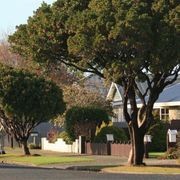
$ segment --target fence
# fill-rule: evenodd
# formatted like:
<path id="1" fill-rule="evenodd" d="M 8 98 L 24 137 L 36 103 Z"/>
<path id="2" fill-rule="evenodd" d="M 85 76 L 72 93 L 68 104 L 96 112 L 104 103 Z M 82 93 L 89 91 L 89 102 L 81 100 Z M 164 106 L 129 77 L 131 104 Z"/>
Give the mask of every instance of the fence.
<path id="1" fill-rule="evenodd" d="M 56 142 L 52 143 L 49 142 L 46 138 L 42 138 L 41 141 L 43 150 L 48 150 L 60 152 L 78 153 L 82 154 L 95 155 L 108 155 L 119 156 L 123 156 L 128 157 L 131 148 L 131 144 L 109 143 L 96 143 L 86 142 L 82 139 L 80 138 L 74 142 L 73 143 L 72 145 L 68 144 L 60 138 L 58 138 Z"/>
<path id="2" fill-rule="evenodd" d="M 131 144 L 123 144 L 117 143 L 119 144 L 113 143 L 108 144 L 104 143 L 96 143 L 86 142 L 85 145 L 85 153 L 91 155 L 108 155 L 119 156 L 123 156 L 128 157 L 129 155 L 130 150 L 131 148 Z"/>

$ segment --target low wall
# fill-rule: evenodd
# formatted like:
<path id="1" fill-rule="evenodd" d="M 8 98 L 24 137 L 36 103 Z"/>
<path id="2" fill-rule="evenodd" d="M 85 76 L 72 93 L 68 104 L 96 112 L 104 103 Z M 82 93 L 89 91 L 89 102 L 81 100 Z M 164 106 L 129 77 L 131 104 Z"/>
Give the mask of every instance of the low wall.
<path id="1" fill-rule="evenodd" d="M 48 143 L 50 142 L 45 138 L 41 138 L 41 146 L 42 150 L 47 150 L 59 152 L 77 153 L 79 153 L 79 147 L 78 149 L 79 145 L 78 140 L 75 141 L 75 143 L 74 141 L 72 145 L 68 144 L 60 138 L 58 138 L 56 142 L 52 143 Z"/>

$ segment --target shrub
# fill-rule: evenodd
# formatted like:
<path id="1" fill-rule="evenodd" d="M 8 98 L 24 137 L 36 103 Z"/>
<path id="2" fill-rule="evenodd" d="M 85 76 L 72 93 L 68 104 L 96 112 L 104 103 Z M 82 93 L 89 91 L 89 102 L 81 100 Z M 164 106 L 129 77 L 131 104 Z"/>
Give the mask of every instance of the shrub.
<path id="1" fill-rule="evenodd" d="M 113 134 L 114 138 L 114 141 L 121 142 L 127 141 L 128 139 L 125 132 L 124 131 L 124 130 L 114 126 L 106 126 L 105 128 L 104 126 L 96 136 L 94 140 L 96 142 L 107 142 L 106 134 Z"/>
<path id="2" fill-rule="evenodd" d="M 102 122 L 105 122 L 107 125 L 109 122 L 109 117 L 106 111 L 100 108 L 96 107 L 80 107 L 76 106 L 74 107 L 73 107 L 66 112 L 66 118 L 65 125 L 66 131 L 71 139 L 74 140 L 80 135 L 85 136 L 86 136 L 87 139 L 91 140 L 94 138 L 97 126 L 101 127 Z"/>
<path id="3" fill-rule="evenodd" d="M 38 145 L 33 143 L 30 143 L 29 146 L 30 149 L 40 149 L 42 148 Z"/>
<path id="4" fill-rule="evenodd" d="M 166 151 L 166 143 L 167 127 L 167 123 L 160 120 L 155 120 L 155 122 L 151 127 L 148 133 L 149 134 L 152 136 L 152 142 L 151 142 L 149 147 L 149 151 L 155 152 L 159 152 Z"/>
<path id="5" fill-rule="evenodd" d="M 73 141 L 72 138 L 71 139 L 66 131 L 62 131 L 59 135 L 58 137 L 63 139 L 67 144 L 72 144 Z"/>
<path id="6" fill-rule="evenodd" d="M 57 130 L 53 129 L 51 129 L 47 134 L 47 138 L 50 144 L 51 143 L 55 143 L 56 142 L 58 137 L 58 133 Z"/>
<path id="7" fill-rule="evenodd" d="M 177 159 L 178 157 L 176 153 L 177 152 L 177 148 L 176 147 L 172 147 L 168 149 L 166 153 L 162 156 L 161 155 L 160 159 Z"/>

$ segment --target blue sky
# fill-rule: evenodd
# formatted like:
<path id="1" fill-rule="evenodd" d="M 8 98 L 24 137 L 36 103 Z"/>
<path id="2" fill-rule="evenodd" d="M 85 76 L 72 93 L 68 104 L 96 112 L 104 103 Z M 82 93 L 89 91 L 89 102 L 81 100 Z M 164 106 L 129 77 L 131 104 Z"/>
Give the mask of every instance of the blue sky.
<path id="1" fill-rule="evenodd" d="M 28 17 L 32 15 L 34 10 L 36 10 L 41 4 L 44 1 L 42 0 L 0 0 L 0 39 L 6 34 L 12 33 L 15 29 L 16 24 L 17 25 L 26 23 Z M 50 4 L 56 1 L 54 0 L 43 0 L 47 3 Z"/>

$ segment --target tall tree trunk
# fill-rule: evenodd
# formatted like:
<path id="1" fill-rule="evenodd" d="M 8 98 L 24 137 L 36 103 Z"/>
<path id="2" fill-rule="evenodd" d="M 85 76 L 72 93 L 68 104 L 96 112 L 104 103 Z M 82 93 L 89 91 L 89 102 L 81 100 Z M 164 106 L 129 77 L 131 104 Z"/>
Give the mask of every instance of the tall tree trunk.
<path id="1" fill-rule="evenodd" d="M 144 153 L 144 133 L 141 132 L 139 128 L 135 127 L 130 127 L 131 130 L 130 131 L 131 142 L 132 144 L 131 150 L 129 156 L 128 163 L 131 165 L 144 165 L 143 161 Z"/>
<path id="2" fill-rule="evenodd" d="M 30 155 L 30 152 L 27 144 L 27 140 L 23 140 L 22 143 L 22 147 L 24 151 L 24 155 Z"/>

